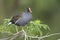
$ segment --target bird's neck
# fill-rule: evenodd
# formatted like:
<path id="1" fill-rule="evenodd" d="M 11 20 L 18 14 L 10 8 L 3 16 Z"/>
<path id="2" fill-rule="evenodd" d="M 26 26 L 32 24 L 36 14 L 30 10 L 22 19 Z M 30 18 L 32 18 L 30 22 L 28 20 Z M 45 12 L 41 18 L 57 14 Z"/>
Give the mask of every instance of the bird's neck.
<path id="1" fill-rule="evenodd" d="M 31 12 L 25 11 L 25 13 L 29 13 Z"/>
<path id="2" fill-rule="evenodd" d="M 26 8 L 25 13 L 30 13 L 28 9 L 27 10 Z"/>

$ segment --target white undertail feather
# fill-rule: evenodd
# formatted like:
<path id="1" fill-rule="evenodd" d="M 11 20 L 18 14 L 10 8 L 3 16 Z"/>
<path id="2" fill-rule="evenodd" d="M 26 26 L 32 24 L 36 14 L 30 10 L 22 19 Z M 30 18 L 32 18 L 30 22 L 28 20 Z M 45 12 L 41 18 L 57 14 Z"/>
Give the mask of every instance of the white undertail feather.
<path id="1" fill-rule="evenodd" d="M 12 22 L 9 22 L 8 25 L 12 24 Z"/>

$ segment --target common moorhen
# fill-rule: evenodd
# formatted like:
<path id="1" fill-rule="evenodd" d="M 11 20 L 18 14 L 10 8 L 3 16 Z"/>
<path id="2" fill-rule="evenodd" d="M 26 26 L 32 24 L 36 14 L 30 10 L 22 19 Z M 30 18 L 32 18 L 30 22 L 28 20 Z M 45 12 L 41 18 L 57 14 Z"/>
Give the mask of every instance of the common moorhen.
<path id="1" fill-rule="evenodd" d="M 31 15 L 32 11 L 30 7 L 29 7 L 27 8 L 26 8 L 24 12 L 20 14 L 13 17 L 12 18 L 9 23 L 8 25 L 13 24 L 17 25 L 18 26 L 23 26 L 29 23 L 32 18 L 32 13 Z"/>

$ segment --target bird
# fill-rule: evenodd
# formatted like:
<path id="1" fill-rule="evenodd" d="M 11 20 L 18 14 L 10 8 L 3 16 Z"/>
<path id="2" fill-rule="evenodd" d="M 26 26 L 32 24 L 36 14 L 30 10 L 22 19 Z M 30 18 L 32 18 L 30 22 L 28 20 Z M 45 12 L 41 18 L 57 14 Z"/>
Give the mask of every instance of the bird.
<path id="1" fill-rule="evenodd" d="M 12 17 L 13 18 L 9 21 L 8 25 L 13 24 L 17 25 L 16 28 L 17 33 L 18 33 L 18 29 L 17 26 L 24 26 L 30 22 L 32 18 L 32 9 L 29 7 L 27 7 L 24 12 L 21 13 Z M 23 28 L 22 27 L 22 29 L 23 29 Z"/>

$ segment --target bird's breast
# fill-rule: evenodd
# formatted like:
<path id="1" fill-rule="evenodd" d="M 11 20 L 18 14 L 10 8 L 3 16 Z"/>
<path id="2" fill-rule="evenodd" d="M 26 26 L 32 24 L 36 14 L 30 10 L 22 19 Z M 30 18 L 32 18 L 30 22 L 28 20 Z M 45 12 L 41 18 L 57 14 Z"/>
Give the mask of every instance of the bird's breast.
<path id="1" fill-rule="evenodd" d="M 23 14 L 21 18 L 20 19 L 16 24 L 21 26 L 25 25 L 32 19 L 32 15 L 30 13 L 28 14 Z"/>

